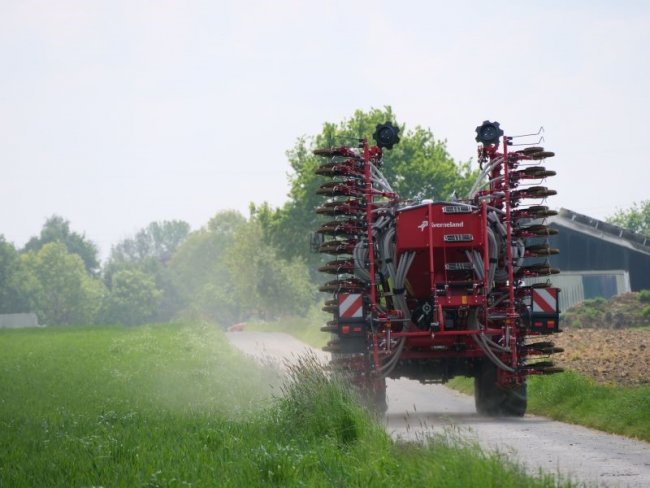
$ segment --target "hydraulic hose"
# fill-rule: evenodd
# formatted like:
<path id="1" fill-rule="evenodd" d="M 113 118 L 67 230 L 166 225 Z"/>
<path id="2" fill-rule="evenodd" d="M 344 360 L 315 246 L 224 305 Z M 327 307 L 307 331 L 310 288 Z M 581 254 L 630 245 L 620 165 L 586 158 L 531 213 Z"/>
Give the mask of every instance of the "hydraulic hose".
<path id="1" fill-rule="evenodd" d="M 470 199 L 474 198 L 480 187 L 481 187 L 488 183 L 483 181 L 483 180 L 495 167 L 503 162 L 503 157 L 497 157 L 490 162 L 480 173 L 477 177 L 468 195 L 469 200 Z"/>
<path id="2" fill-rule="evenodd" d="M 483 332 L 478 335 L 472 335 L 473 339 L 490 360 L 498 367 L 509 372 L 516 372 L 513 368 L 505 364 L 495 353 L 492 348 L 496 349 L 500 352 L 509 352 L 509 350 L 493 341 Z M 478 320 L 477 311 L 474 311 L 471 316 L 468 326 L 474 330 L 484 329 Z"/>

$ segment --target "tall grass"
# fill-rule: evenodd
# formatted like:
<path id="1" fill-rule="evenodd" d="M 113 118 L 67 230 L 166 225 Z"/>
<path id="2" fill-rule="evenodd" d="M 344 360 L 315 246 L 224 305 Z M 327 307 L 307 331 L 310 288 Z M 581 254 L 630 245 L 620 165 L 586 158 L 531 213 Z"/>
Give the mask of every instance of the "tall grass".
<path id="1" fill-rule="evenodd" d="M 301 362 L 290 368 L 290 381 L 283 389 L 283 394 L 274 408 L 269 411 L 279 429 L 274 432 L 275 438 L 298 447 L 291 470 L 283 466 L 281 477 L 271 480 L 285 486 L 434 486 L 457 487 L 480 486 L 509 487 L 532 486 L 556 486 L 560 483 L 551 475 L 532 478 L 526 475 L 522 467 L 496 453 L 484 453 L 477 444 L 455 436 L 439 435 L 428 438 L 424 443 L 395 443 L 367 412 L 360 407 L 353 393 L 336 378 L 329 377 L 311 358 L 303 358 Z"/>
<path id="2" fill-rule="evenodd" d="M 213 327 L 151 326 L 131 329 L 117 328 L 75 328 L 0 332 L 0 486 L 145 486 L 149 487 L 220 486 L 552 486 L 557 482 L 550 477 L 528 478 L 521 469 L 494 454 L 486 454 L 472 444 L 455 445 L 451 439 L 433 438 L 425 445 L 395 444 L 341 383 L 331 378 L 309 358 L 290 368 L 290 379 L 279 387 L 277 372 L 267 367 L 261 369 L 232 351 L 224 342 L 224 335 Z"/>

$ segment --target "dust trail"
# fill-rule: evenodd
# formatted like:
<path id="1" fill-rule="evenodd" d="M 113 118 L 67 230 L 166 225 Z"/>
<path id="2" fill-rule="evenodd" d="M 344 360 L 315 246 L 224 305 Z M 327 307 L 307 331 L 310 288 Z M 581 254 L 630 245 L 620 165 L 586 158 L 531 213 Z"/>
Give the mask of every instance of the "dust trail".
<path id="1" fill-rule="evenodd" d="M 216 326 L 204 324 L 195 326 L 155 326 L 139 328 L 128 334 L 115 339 L 109 349 L 113 356 L 109 372 L 114 382 L 129 391 L 138 404 L 161 409 L 176 413 L 213 414 L 230 418 L 238 417 L 266 406 L 281 383 L 282 375 L 278 366 L 268 362 L 262 367 L 253 359 L 243 356 L 231 347 L 222 330 Z M 163 335 L 157 329 L 168 329 Z"/>
<path id="2" fill-rule="evenodd" d="M 231 344 L 245 353 L 253 357 L 261 364 L 273 364 L 286 372 L 288 360 L 289 364 L 294 359 L 307 355 L 314 356 L 323 365 L 327 365 L 330 358 L 330 354 L 311 347 L 296 339 L 292 336 L 284 333 L 262 332 L 250 332 L 229 332 L 226 335 Z"/>

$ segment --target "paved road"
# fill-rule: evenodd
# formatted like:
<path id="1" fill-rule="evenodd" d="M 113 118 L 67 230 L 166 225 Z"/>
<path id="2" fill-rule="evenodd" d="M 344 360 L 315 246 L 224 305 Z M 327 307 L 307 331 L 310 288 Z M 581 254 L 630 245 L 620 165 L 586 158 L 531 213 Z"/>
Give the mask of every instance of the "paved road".
<path id="1" fill-rule="evenodd" d="M 462 435 L 479 441 L 483 447 L 513 454 L 534 473 L 540 468 L 548 472 L 559 473 L 592 485 L 612 487 L 622 486 L 650 487 L 650 444 L 600 432 L 531 415 L 514 419 L 497 419 L 480 416 L 475 412 L 473 398 L 440 385 L 424 385 L 408 380 L 390 380 L 388 386 L 389 408 L 386 417 L 386 429 L 394 438 L 417 439 L 430 433 L 451 429 L 460 431 Z M 328 359 L 327 353 L 313 350 L 303 343 L 286 334 L 247 332 L 228 333 L 231 343 L 248 354 L 267 360 L 285 361 L 311 350 L 325 363 Z"/>

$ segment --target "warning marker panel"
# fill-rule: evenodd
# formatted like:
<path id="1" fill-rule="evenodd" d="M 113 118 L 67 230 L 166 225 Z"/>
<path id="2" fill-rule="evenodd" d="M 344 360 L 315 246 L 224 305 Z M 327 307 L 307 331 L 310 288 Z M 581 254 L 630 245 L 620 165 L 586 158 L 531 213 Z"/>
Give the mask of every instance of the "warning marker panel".
<path id="1" fill-rule="evenodd" d="M 352 319 L 361 320 L 363 319 L 363 300 L 361 294 L 344 294 L 342 293 L 338 295 L 339 307 L 339 320 L 348 320 Z"/>
<path id="2" fill-rule="evenodd" d="M 534 289 L 532 295 L 533 313 L 546 313 L 553 314 L 558 313 L 558 288 L 544 288 L 542 289 Z"/>

